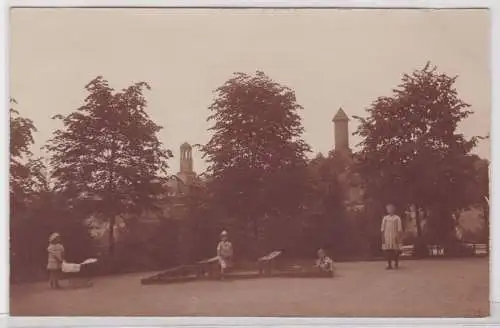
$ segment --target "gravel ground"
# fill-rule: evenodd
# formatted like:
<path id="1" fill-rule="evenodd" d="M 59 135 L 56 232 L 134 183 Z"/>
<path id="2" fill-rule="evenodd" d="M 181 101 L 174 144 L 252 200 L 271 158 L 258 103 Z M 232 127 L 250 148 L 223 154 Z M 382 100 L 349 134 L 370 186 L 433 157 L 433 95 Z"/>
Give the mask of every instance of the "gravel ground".
<path id="1" fill-rule="evenodd" d="M 186 316 L 194 315 L 213 316 L 368 316 L 397 317 L 414 316 L 443 317 L 476 317 L 489 315 L 489 272 L 488 259 L 424 260 L 403 262 L 399 271 L 386 271 L 383 262 L 337 263 L 338 276 L 331 279 L 319 278 L 268 278 L 228 281 L 204 281 L 167 285 L 140 285 L 140 278 L 147 277 L 149 273 L 124 275 L 96 278 L 93 287 L 75 289 L 49 290 L 46 283 L 16 285 L 11 287 L 10 308 L 12 316 Z"/>

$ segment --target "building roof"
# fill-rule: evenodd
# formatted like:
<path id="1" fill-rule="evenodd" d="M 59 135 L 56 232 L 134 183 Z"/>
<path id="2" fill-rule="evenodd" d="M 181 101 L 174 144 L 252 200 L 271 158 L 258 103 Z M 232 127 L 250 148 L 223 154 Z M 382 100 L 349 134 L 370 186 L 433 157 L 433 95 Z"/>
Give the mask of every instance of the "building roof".
<path id="1" fill-rule="evenodd" d="M 340 121 L 349 121 L 349 118 L 343 110 L 342 108 L 339 108 L 338 112 L 336 114 L 333 119 L 333 122 Z"/>
<path id="2" fill-rule="evenodd" d="M 190 149 L 192 148 L 190 144 L 186 142 L 185 142 L 179 147 L 182 149 Z"/>

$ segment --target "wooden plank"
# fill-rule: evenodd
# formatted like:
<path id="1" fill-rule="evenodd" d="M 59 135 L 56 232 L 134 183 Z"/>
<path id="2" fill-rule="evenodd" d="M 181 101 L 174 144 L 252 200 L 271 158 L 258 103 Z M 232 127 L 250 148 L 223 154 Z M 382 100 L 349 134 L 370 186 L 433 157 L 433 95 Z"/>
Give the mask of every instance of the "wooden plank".
<path id="1" fill-rule="evenodd" d="M 274 273 L 272 277 L 285 278 L 330 278 L 334 277 L 334 273 L 333 272 L 329 272 L 307 271 L 279 271 Z"/>
<path id="2" fill-rule="evenodd" d="M 199 260 L 198 264 L 208 264 L 213 263 L 218 261 L 218 256 L 216 256 L 214 257 L 200 261 Z"/>
<path id="3" fill-rule="evenodd" d="M 180 277 L 189 275 L 196 267 L 197 266 L 189 265 L 183 265 L 168 269 L 157 273 L 149 277 L 142 279 L 147 281 L 152 280 L 156 280 L 167 279 L 173 277 Z"/>
<path id="4" fill-rule="evenodd" d="M 189 282 L 197 280 L 198 279 L 194 276 L 188 276 L 184 277 L 170 277 L 162 279 L 151 279 L 147 278 L 141 280 L 141 284 L 146 285 L 161 284 L 165 284 L 180 283 Z"/>

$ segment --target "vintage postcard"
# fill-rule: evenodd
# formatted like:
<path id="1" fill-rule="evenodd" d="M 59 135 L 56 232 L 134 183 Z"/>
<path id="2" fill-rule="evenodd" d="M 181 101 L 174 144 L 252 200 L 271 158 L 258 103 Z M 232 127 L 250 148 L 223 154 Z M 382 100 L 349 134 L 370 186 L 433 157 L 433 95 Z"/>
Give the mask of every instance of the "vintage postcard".
<path id="1" fill-rule="evenodd" d="M 10 307 L 11 316 L 414 317 L 484 317 L 489 315 L 489 201 L 490 131 L 490 12 L 485 9 L 334 9 L 12 8 L 10 12 Z"/>

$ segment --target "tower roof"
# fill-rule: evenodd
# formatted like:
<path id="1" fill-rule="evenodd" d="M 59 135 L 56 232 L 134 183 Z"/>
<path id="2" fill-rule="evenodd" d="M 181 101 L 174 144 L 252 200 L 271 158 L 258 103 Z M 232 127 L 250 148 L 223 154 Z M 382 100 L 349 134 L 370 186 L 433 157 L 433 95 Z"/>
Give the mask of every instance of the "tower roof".
<path id="1" fill-rule="evenodd" d="M 342 108 L 339 108 L 338 112 L 336 114 L 333 119 L 333 122 L 342 121 L 349 121 L 349 117 L 346 114 Z"/>
<path id="2" fill-rule="evenodd" d="M 182 149 L 190 149 L 192 148 L 190 144 L 186 142 L 185 142 L 179 147 Z"/>

